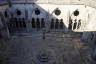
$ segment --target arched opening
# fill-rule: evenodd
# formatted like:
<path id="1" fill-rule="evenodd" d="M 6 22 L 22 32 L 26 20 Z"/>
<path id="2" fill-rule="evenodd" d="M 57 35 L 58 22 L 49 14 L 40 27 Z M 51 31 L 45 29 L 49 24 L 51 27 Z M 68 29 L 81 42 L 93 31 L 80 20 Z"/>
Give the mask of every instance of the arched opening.
<path id="1" fill-rule="evenodd" d="M 42 18 L 41 21 L 41 28 L 44 28 L 45 26 L 44 18 Z"/>
<path id="2" fill-rule="evenodd" d="M 13 29 L 18 30 L 19 27 L 18 24 L 17 18 L 14 18 L 14 22 L 15 28 Z"/>
<path id="3" fill-rule="evenodd" d="M 61 19 L 60 24 L 60 29 L 63 29 L 64 26 L 63 19 Z"/>
<path id="4" fill-rule="evenodd" d="M 51 19 L 51 23 L 50 28 L 53 29 L 54 29 L 54 19 Z"/>
<path id="5" fill-rule="evenodd" d="M 75 21 L 73 26 L 73 30 L 75 30 L 77 25 L 77 19 L 73 20 Z"/>
<path id="6" fill-rule="evenodd" d="M 2 34 L 0 30 L 0 40 L 2 38 Z"/>
<path id="7" fill-rule="evenodd" d="M 55 15 L 59 16 L 61 13 L 61 11 L 57 8 L 55 11 Z"/>
<path id="8" fill-rule="evenodd" d="M 18 29 L 19 28 L 17 18 L 15 18 L 16 25 L 16 29 Z"/>
<path id="9" fill-rule="evenodd" d="M 21 15 L 21 11 L 17 9 L 16 11 L 17 15 Z"/>
<path id="10" fill-rule="evenodd" d="M 13 18 L 12 23 L 14 27 L 13 27 L 15 30 L 15 32 L 17 28 L 16 25 L 16 18 Z"/>
<path id="11" fill-rule="evenodd" d="M 73 14 L 75 15 L 73 16 L 78 16 L 79 15 L 79 11 L 77 10 L 75 10 Z"/>
<path id="12" fill-rule="evenodd" d="M 18 23 L 19 21 L 19 28 L 20 28 L 24 27 L 22 25 L 22 19 L 20 17 Z"/>
<path id="13" fill-rule="evenodd" d="M 58 29 L 59 25 L 59 22 L 58 21 L 60 20 L 56 19 L 55 25 L 55 29 Z"/>
<path id="14" fill-rule="evenodd" d="M 40 22 L 38 17 L 36 20 L 37 31 L 40 27 Z"/>
<path id="15" fill-rule="evenodd" d="M 26 26 L 25 19 L 23 18 L 22 17 L 22 22 L 24 29 Z"/>
<path id="16" fill-rule="evenodd" d="M 36 19 L 32 18 L 32 23 L 31 21 L 32 27 L 32 28 L 36 28 L 35 20 Z"/>
<path id="17" fill-rule="evenodd" d="M 5 11 L 4 15 L 7 19 L 8 15 L 7 11 Z"/>
<path id="18" fill-rule="evenodd" d="M 19 32 L 24 30 L 25 27 L 26 29 L 26 24 L 24 20 L 24 18 L 17 18 L 19 19 L 15 18 L 10 18 L 8 24 L 8 28 L 10 33 L 14 33 Z"/>
<path id="19" fill-rule="evenodd" d="M 40 14 L 40 11 L 37 7 L 35 10 L 35 14 L 38 15 Z"/>

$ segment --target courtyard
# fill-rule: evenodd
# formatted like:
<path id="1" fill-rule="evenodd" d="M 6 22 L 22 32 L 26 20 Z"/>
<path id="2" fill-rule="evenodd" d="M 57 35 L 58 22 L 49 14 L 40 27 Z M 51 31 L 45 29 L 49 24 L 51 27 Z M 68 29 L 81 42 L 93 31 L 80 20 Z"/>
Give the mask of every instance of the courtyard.
<path id="1" fill-rule="evenodd" d="M 58 33 L 59 32 L 55 33 L 54 32 L 52 33 L 46 33 L 45 35 L 45 39 L 43 39 L 43 34 L 41 33 L 32 33 L 32 34 L 28 36 L 28 34 L 24 35 L 26 34 L 20 35 L 12 36 L 10 40 L 6 40 L 6 41 L 1 40 L 0 45 L 1 43 L 0 47 L 2 54 L 1 52 L 2 64 L 9 64 L 7 63 L 12 64 L 92 64 L 89 59 L 90 55 L 91 52 L 89 47 L 87 43 L 81 41 L 81 34 L 69 33 L 70 34 Z"/>

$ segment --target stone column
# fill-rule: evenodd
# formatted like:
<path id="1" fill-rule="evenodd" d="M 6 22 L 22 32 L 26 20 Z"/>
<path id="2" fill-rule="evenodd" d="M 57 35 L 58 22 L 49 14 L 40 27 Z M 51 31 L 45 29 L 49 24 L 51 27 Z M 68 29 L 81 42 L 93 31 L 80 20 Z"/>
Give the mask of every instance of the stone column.
<path id="1" fill-rule="evenodd" d="M 74 27 L 74 21 L 72 21 L 72 31 Z"/>
<path id="2" fill-rule="evenodd" d="M 30 21 L 28 19 L 28 11 L 26 7 L 25 12 L 25 19 L 26 27 L 26 31 L 29 32 L 30 30 Z"/>
<path id="3" fill-rule="evenodd" d="M 27 32 L 30 32 L 30 21 L 26 20 L 26 26 Z"/>
<path id="4" fill-rule="evenodd" d="M 49 19 L 45 21 L 45 24 L 46 32 L 49 32 L 50 30 L 50 20 Z"/>
<path id="5" fill-rule="evenodd" d="M 0 13 L 0 24 L 1 28 L 0 26 L 1 30 L 1 33 L 3 38 L 8 39 L 10 38 L 10 35 L 7 24 L 7 19 L 6 21 L 2 13 Z"/>
<path id="6" fill-rule="evenodd" d="M 77 21 L 76 27 L 76 31 L 78 28 L 78 24 L 79 26 L 78 21 L 77 19 L 76 23 Z"/>

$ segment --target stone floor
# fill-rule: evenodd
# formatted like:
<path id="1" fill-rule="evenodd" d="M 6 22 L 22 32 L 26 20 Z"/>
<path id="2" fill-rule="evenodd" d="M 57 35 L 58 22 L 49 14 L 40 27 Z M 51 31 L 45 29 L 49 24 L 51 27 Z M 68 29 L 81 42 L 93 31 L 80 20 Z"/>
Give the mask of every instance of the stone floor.
<path id="1" fill-rule="evenodd" d="M 48 33 L 44 36 L 46 36 L 45 39 L 42 39 L 42 33 L 38 34 L 37 35 L 36 33 L 31 36 L 20 36 L 22 35 L 14 36 L 10 39 L 12 40 L 0 40 L 0 49 L 1 47 L 0 54 L 0 64 L 93 64 L 89 61 L 90 53 L 90 49 L 87 44 L 87 43 L 82 42 L 81 39 L 81 35 L 79 34 L 71 34 L 55 33 Z"/>

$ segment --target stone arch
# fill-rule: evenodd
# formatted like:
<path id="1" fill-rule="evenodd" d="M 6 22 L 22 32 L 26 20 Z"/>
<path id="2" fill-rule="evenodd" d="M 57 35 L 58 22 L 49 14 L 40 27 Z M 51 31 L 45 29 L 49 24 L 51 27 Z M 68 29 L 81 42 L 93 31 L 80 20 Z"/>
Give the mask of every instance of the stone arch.
<path id="1" fill-rule="evenodd" d="M 54 29 L 54 19 L 51 19 L 50 28 L 53 29 Z"/>
<path id="2" fill-rule="evenodd" d="M 38 15 L 41 13 L 40 9 L 38 8 L 35 9 L 35 14 Z"/>
<path id="3" fill-rule="evenodd" d="M 38 18 L 36 18 L 36 28 L 39 29 L 40 27 L 40 19 Z"/>
<path id="4" fill-rule="evenodd" d="M 63 29 L 64 26 L 63 19 L 61 19 L 60 24 L 59 28 L 60 26 L 60 29 Z"/>
<path id="5" fill-rule="evenodd" d="M 73 30 L 75 30 L 77 26 L 77 19 L 75 19 L 74 22 L 73 26 Z"/>
<path id="6" fill-rule="evenodd" d="M 80 12 L 78 11 L 80 10 L 76 10 L 73 12 L 74 16 L 78 16 Z"/>
<path id="7" fill-rule="evenodd" d="M 19 21 L 19 27 L 22 28 L 23 27 L 22 24 L 22 19 L 20 17 L 18 23 Z"/>
<path id="8" fill-rule="evenodd" d="M 16 12 L 17 16 L 20 16 L 22 14 L 21 10 L 17 9 Z"/>
<path id="9" fill-rule="evenodd" d="M 5 18 L 9 17 L 8 16 L 8 13 L 6 9 L 4 13 Z"/>
<path id="10" fill-rule="evenodd" d="M 19 28 L 17 18 L 14 18 L 15 22 L 14 20 L 16 27 L 17 30 Z"/>
<path id="11" fill-rule="evenodd" d="M 36 19 L 32 18 L 32 23 L 31 21 L 32 27 L 32 28 L 36 28 L 36 25 L 35 20 Z"/>
<path id="12" fill-rule="evenodd" d="M 61 14 L 61 10 L 58 8 L 56 8 L 55 12 L 54 10 L 55 15 L 59 16 Z"/>
<path id="13" fill-rule="evenodd" d="M 59 27 L 59 20 L 57 18 L 55 24 L 55 29 L 58 29 Z"/>
<path id="14" fill-rule="evenodd" d="M 24 29 L 26 26 L 25 19 L 23 18 L 22 17 L 22 22 Z"/>

